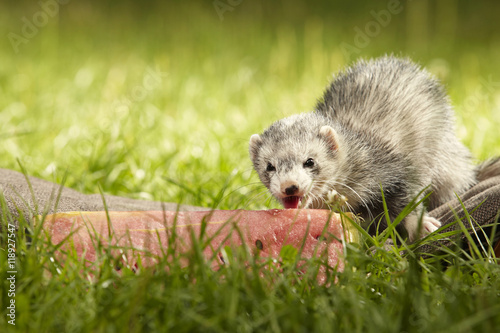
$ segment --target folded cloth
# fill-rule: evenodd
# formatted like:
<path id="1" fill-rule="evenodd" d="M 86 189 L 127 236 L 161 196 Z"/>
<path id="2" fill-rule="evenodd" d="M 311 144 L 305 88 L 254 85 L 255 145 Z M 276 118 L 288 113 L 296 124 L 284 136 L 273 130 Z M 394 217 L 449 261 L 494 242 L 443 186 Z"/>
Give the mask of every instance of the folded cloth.
<path id="1" fill-rule="evenodd" d="M 14 223 L 18 224 L 19 217 L 22 215 L 26 220 L 31 220 L 33 216 L 40 215 L 45 213 L 50 214 L 58 212 L 83 211 L 105 211 L 102 195 L 98 194 L 85 195 L 75 190 L 47 181 L 34 177 L 27 177 L 23 174 L 15 171 L 4 169 L 0 169 L 0 196 L 4 197 L 7 209 L 10 214 L 3 212 L 2 216 L 8 216 Z M 165 203 L 157 201 L 136 200 L 123 197 L 108 195 L 104 195 L 106 204 L 108 211 L 150 211 L 157 210 L 177 211 L 175 210 L 187 211 L 210 210 L 207 208 L 184 205 L 179 205 L 175 203 Z M 59 200 L 56 199 L 60 194 Z"/>
<path id="2" fill-rule="evenodd" d="M 451 232 L 463 228 L 457 221 L 457 216 L 461 219 L 464 227 L 468 230 L 474 240 L 478 243 L 486 242 L 488 239 L 493 238 L 494 245 L 500 238 L 500 226 L 497 227 L 500 208 L 500 176 L 494 176 L 479 182 L 460 197 L 460 201 L 456 198 L 440 206 L 429 212 L 430 215 L 440 220 L 443 225 L 450 225 L 440 232 Z M 437 247 L 444 246 L 449 247 L 452 242 L 456 242 L 460 240 L 465 240 L 466 235 L 462 233 L 459 237 L 426 244 L 419 248 L 419 252 L 434 252 Z M 466 218 L 466 212 L 470 215 L 470 219 Z M 495 231 L 495 235 L 490 234 Z M 462 208 L 465 207 L 466 211 Z"/>

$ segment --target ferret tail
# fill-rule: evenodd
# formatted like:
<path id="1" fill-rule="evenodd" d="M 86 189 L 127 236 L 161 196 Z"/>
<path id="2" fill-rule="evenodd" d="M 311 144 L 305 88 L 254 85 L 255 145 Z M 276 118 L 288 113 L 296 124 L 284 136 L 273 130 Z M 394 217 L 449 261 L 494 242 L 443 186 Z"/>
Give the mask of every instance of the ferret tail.
<path id="1" fill-rule="evenodd" d="M 476 178 L 478 182 L 480 182 L 489 178 L 497 176 L 500 176 L 500 157 L 494 157 L 496 158 L 489 159 L 476 166 L 475 170 L 476 174 Z"/>

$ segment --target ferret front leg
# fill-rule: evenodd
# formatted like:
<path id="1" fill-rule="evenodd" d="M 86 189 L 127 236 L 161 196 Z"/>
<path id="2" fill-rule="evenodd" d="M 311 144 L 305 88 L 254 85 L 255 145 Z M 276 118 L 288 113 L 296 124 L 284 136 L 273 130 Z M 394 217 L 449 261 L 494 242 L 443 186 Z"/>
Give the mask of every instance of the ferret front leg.
<path id="1" fill-rule="evenodd" d="M 337 190 L 331 189 L 327 194 L 326 199 L 326 203 L 332 211 L 333 210 L 340 210 L 344 207 L 345 207 L 347 202 L 347 198 L 336 191 Z"/>

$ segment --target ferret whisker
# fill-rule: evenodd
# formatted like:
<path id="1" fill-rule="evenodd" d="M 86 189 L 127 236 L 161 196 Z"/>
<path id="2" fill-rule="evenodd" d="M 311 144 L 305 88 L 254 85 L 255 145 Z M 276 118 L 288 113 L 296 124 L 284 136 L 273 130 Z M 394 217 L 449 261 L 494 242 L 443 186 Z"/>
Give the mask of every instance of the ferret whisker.
<path id="1" fill-rule="evenodd" d="M 355 215 L 355 212 L 352 206 L 353 205 L 350 205 L 347 201 L 345 204 L 349 212 Z"/>
<path id="2" fill-rule="evenodd" d="M 268 189 L 264 189 L 257 193 L 256 193 L 248 198 L 247 202 L 261 201 L 257 199 L 259 199 L 263 197 L 267 197 L 265 201 L 267 201 L 272 195 L 266 190 Z"/>
<path id="3" fill-rule="evenodd" d="M 373 190 L 364 185 L 358 181 L 355 180 L 350 177 L 346 176 L 344 176 L 345 181 L 347 181 L 351 183 L 356 184 L 356 186 L 361 187 L 364 191 L 365 189 L 366 193 L 372 194 L 373 192 Z"/>
<path id="4" fill-rule="evenodd" d="M 344 187 L 352 191 L 360 200 L 363 206 L 366 208 L 369 215 L 370 219 L 373 219 L 373 215 L 369 207 L 370 207 L 368 202 L 356 191 L 351 187 L 344 183 L 343 183 L 336 181 L 332 181 L 333 183 Z"/>
<path id="5" fill-rule="evenodd" d="M 249 184 L 240 186 L 234 189 L 230 192 L 223 197 L 225 197 L 230 195 L 244 188 L 253 187 L 248 190 L 248 193 L 251 193 L 257 191 L 267 191 L 267 188 L 260 183 L 259 182 L 255 182 Z"/>

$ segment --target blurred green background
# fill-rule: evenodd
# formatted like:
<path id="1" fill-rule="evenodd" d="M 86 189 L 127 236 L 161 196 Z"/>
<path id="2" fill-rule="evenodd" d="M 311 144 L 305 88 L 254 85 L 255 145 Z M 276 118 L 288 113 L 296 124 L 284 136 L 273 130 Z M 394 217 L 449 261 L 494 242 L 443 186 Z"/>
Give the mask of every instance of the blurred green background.
<path id="1" fill-rule="evenodd" d="M 457 133 L 478 159 L 500 154 L 500 19 L 500 2 L 455 0 L 425 1 L 251 1 L 247 0 L 195 1 L 119 1 L 42 0 L 38 1 L 3 1 L 0 8 L 0 167 L 19 170 L 18 161 L 33 175 L 59 182 L 68 174 L 67 185 L 87 193 L 96 193 L 100 184 L 105 192 L 132 197 L 231 208 L 259 208 L 270 205 L 252 172 L 246 149 L 249 136 L 283 116 L 311 109 L 334 73 L 360 57 L 374 57 L 389 53 L 411 57 L 440 78 L 447 88 L 457 113 Z"/>

